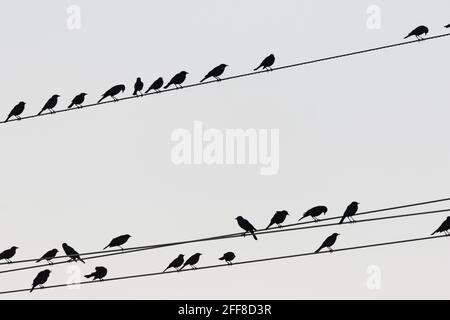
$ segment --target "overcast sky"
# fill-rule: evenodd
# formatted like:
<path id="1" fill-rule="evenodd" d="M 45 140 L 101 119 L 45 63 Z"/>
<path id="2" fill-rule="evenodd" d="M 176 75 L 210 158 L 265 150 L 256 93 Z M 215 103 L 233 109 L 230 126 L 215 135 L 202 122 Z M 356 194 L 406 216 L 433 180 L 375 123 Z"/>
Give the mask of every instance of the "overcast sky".
<path id="1" fill-rule="evenodd" d="M 126 246 L 140 246 L 238 232 L 235 217 L 242 214 L 258 228 L 266 227 L 275 210 L 289 210 L 288 223 L 294 223 L 310 206 L 327 205 L 329 217 L 340 215 L 351 201 L 359 201 L 361 211 L 395 205 L 448 197 L 450 172 L 448 62 L 449 38 L 442 39 L 204 86 L 13 123 L 0 126 L 2 179 L 0 185 L 0 210 L 3 218 L 0 247 L 20 246 L 13 260 L 33 258 L 66 242 L 81 252 L 100 250 L 115 236 L 127 233 L 133 235 Z M 138 75 L 147 86 L 159 76 L 167 79 L 183 69 L 189 72 L 186 83 L 196 83 L 213 67 L 223 62 L 229 65 L 224 76 L 252 71 L 267 54 L 275 53 L 277 66 L 399 42 L 416 26 L 427 24 L 431 36 L 447 32 L 443 26 L 450 23 L 450 3 L 444 0 L 424 1 L 240 1 L 41 1 L 37 2 L 17 0 L 4 5 L 0 13 L 2 40 L 0 117 L 6 117 L 11 108 L 21 100 L 27 103 L 24 115 L 38 113 L 50 95 L 61 94 L 58 108 L 66 108 L 77 93 L 88 92 L 87 103 L 96 102 L 106 89 L 124 82 L 128 96 Z M 0 298 L 52 299 L 324 299 L 448 298 L 450 251 L 447 239 L 254 264 L 105 283 L 72 289 L 63 288 L 8 295 Z M 235 251 L 238 261 L 314 251 L 333 231 L 341 234 L 334 248 L 427 236 L 447 217 L 441 214 L 262 236 L 256 242 L 250 237 L 180 246 L 78 263 L 82 276 L 100 265 L 108 267 L 110 277 L 162 271 L 177 254 L 203 253 L 198 266 L 214 265 L 225 251 Z M 192 130 L 194 121 L 201 121 L 205 129 L 279 129 L 279 172 L 274 175 L 261 175 L 259 165 L 176 165 L 171 161 L 172 133 L 178 129 Z M 0 274 L 0 290 L 28 288 L 39 269 Z M 66 283 L 75 264 L 55 266 L 47 285 Z M 69 30 L 67 8 L 75 4 L 81 11 L 81 29 Z M 368 8 L 375 4 L 380 10 L 380 29 L 368 29 Z M 368 268 L 379 271 L 379 288 L 374 290 L 367 286 Z M 444 203 L 400 212 L 450 208 L 450 204 Z"/>

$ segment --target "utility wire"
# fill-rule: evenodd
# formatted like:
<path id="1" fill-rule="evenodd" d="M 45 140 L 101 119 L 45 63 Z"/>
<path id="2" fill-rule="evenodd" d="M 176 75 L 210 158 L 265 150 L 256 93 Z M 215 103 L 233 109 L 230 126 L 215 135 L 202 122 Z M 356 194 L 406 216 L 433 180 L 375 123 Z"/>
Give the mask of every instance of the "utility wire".
<path id="1" fill-rule="evenodd" d="M 78 256 L 84 256 L 100 254 L 115 253 L 123 253 L 127 251 L 138 249 L 147 249 L 178 245 L 205 241 L 216 240 L 233 237 L 240 237 L 244 233 L 240 232 L 241 233 L 235 233 L 223 235 L 204 238 L 162 244 L 141 246 L 122 249 L 117 249 L 79 253 Z M 356 214 L 355 217 L 370 214 L 394 210 L 418 206 L 443 202 L 450 201 L 450 198 L 441 198 L 439 199 L 431 200 L 427 201 L 395 206 L 361 212 Z M 315 224 L 315 227 L 319 227 L 322 225 L 317 225 L 317 221 L 306 221 L 283 225 L 285 228 L 302 225 Z M 7 265 L 30 262 L 34 262 L 42 257 L 38 257 L 36 258 L 14 261 L 9 263 L 7 262 L 0 263 L 0 265 Z M 335 220 L 341 218 L 342 216 L 333 217 L 321 219 L 320 222 Z M 72 255 L 61 255 L 56 257 L 53 259 L 70 258 Z M 442 211 L 421 212 L 417 214 L 423 214 L 443 212 L 448 210 L 446 209 Z M 262 232 L 266 229 L 260 229 L 255 232 Z"/>
<path id="2" fill-rule="evenodd" d="M 145 246 L 129 248 L 128 249 L 120 250 L 103 251 L 89 253 L 90 257 L 85 257 L 84 260 L 96 259 L 113 256 L 161 248 L 186 244 L 216 240 L 221 240 L 233 238 L 242 237 L 244 233 L 236 233 L 227 235 L 191 240 L 169 243 Z M 256 231 L 255 234 L 262 235 L 292 231 L 295 231 L 341 225 L 338 223 L 329 223 L 327 224 L 322 224 L 292 228 L 278 228 L 265 230 L 265 229 Z M 371 222 L 376 221 L 424 215 L 446 212 L 450 212 L 450 209 L 441 209 L 443 210 L 438 210 L 396 215 L 359 220 L 357 223 Z M 21 271 L 58 265 L 73 262 L 70 260 L 68 261 L 64 261 L 56 262 L 50 265 L 46 264 L 35 265 L 5 270 L 0 271 L 0 274 Z M 29 260 L 17 261 L 8 264 L 33 261 L 38 259 L 31 259 Z M 343 224 L 353 224 L 355 223 L 350 222 L 349 222 Z M 68 256 L 62 256 L 58 258 L 63 258 Z"/>
<path id="3" fill-rule="evenodd" d="M 275 71 L 307 65 L 357 55 L 397 47 L 408 45 L 410 44 L 432 40 L 450 36 L 450 33 L 447 33 L 426 38 L 422 40 L 415 40 L 391 44 L 347 53 L 301 62 L 272 68 L 271 71 Z M 117 100 L 103 101 L 99 103 L 95 103 L 84 105 L 83 109 L 112 103 L 122 101 L 133 99 L 138 99 L 142 97 L 156 94 L 179 90 L 176 88 L 171 88 L 169 89 L 165 89 L 158 92 L 152 92 L 141 95 L 133 96 L 129 96 L 121 98 L 117 98 Z M 21 119 L 30 119 L 60 113 L 77 110 L 81 108 L 73 108 L 69 109 L 56 110 L 52 113 L 45 113 L 26 116 L 21 117 Z M 221 78 L 222 81 L 246 77 L 269 72 L 271 72 L 263 70 L 261 71 L 257 71 L 245 73 L 227 77 Z M 183 86 L 183 88 L 190 88 L 209 84 L 217 82 L 217 80 L 212 80 L 210 81 L 200 82 Z M 11 119 L 8 121 L 0 121 L 0 124 L 5 124 L 8 122 L 21 121 L 18 119 Z"/>
<path id="4" fill-rule="evenodd" d="M 195 269 L 186 269 L 181 271 L 174 271 L 158 272 L 130 275 L 105 279 L 101 281 L 93 282 L 95 281 L 84 281 L 76 283 L 51 285 L 42 288 L 36 287 L 35 290 L 41 290 L 55 288 L 66 287 L 78 285 L 94 284 L 98 284 L 106 282 L 148 277 L 167 275 L 174 273 L 179 273 L 193 271 Z M 397 244 L 408 243 L 429 240 L 447 237 L 446 235 L 442 235 L 438 236 L 433 236 L 400 240 L 378 243 L 343 248 L 337 249 L 333 249 L 333 253 L 377 247 L 387 246 Z M 321 251 L 317 253 L 313 252 L 300 253 L 291 255 L 276 256 L 274 257 L 234 262 L 232 266 L 242 265 L 265 262 L 278 260 L 282 260 L 329 253 L 326 251 Z M 213 265 L 198 267 L 195 270 L 203 270 L 230 267 L 228 264 L 217 264 Z M 24 292 L 28 292 L 30 288 L 24 289 L 17 289 L 5 291 L 0 291 L 0 294 L 8 294 Z"/>

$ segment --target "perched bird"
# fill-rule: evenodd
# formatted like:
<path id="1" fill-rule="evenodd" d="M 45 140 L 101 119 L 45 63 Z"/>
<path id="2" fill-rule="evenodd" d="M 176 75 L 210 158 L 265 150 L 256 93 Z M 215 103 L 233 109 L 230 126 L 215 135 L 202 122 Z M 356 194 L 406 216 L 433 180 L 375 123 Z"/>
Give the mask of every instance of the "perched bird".
<path id="1" fill-rule="evenodd" d="M 41 258 L 36 261 L 36 263 L 40 262 L 42 260 L 48 260 L 46 261 L 50 264 L 54 264 L 50 261 L 55 257 L 58 252 L 58 250 L 56 249 L 52 249 L 44 254 Z"/>
<path id="2" fill-rule="evenodd" d="M 227 252 L 220 258 L 218 259 L 220 260 L 224 260 L 227 264 L 232 265 L 232 262 L 235 258 L 236 257 L 234 253 L 232 252 Z"/>
<path id="3" fill-rule="evenodd" d="M 196 269 L 195 264 L 197 264 L 199 261 L 200 257 L 202 254 L 200 253 L 196 253 L 186 260 L 186 261 L 183 265 L 179 270 L 181 271 L 182 269 L 188 265 L 190 265 L 192 269 Z"/>
<path id="4" fill-rule="evenodd" d="M 92 281 L 94 281 L 97 279 L 99 279 L 101 281 L 102 281 L 104 277 L 105 277 L 107 273 L 107 269 L 104 267 L 100 266 L 95 268 L 95 271 L 88 275 L 85 275 L 85 278 L 93 278 Z"/>
<path id="5" fill-rule="evenodd" d="M 218 77 L 222 75 L 225 69 L 228 65 L 224 64 L 220 64 L 220 65 L 211 70 L 200 82 L 202 82 L 211 77 L 214 77 L 217 81 L 221 81 L 222 80 Z"/>
<path id="6" fill-rule="evenodd" d="M 272 54 L 271 54 L 265 58 L 264 59 L 258 67 L 253 70 L 256 71 L 261 68 L 268 70 L 272 70 L 271 66 L 274 64 L 275 60 L 275 56 Z"/>
<path id="7" fill-rule="evenodd" d="M 142 92 L 141 92 L 144 86 L 144 83 L 142 82 L 140 77 L 138 77 L 136 81 L 134 86 L 134 90 L 133 95 L 136 96 L 139 92 L 141 96 L 143 96 Z"/>
<path id="8" fill-rule="evenodd" d="M 110 97 L 115 101 L 119 101 L 118 100 L 115 96 L 120 93 L 125 91 L 125 85 L 121 84 L 119 85 L 117 85 L 108 90 L 103 94 L 101 99 L 97 102 L 99 103 L 105 99 L 105 98 Z"/>
<path id="9" fill-rule="evenodd" d="M 9 249 L 7 249 L 0 253 L 0 260 L 5 260 L 9 263 L 13 262 L 10 259 L 16 254 L 16 250 L 19 248 L 15 246 L 13 246 Z"/>
<path id="10" fill-rule="evenodd" d="M 23 112 L 25 108 L 25 102 L 21 101 L 23 102 L 19 102 L 16 106 L 15 105 L 9 114 L 5 121 L 6 123 L 12 116 L 16 117 L 17 120 L 21 120 L 21 118 L 20 116 Z"/>
<path id="11" fill-rule="evenodd" d="M 38 273 L 34 280 L 33 279 L 32 287 L 30 291 L 31 292 L 33 291 L 35 287 L 40 286 L 42 289 L 44 282 L 45 284 L 50 275 L 51 271 L 47 269 Z"/>
<path id="12" fill-rule="evenodd" d="M 354 201 L 346 208 L 346 209 L 339 223 L 340 224 L 342 224 L 346 217 L 351 222 L 356 222 L 353 217 L 356 213 L 358 211 L 358 207 L 359 203 Z"/>
<path id="13" fill-rule="evenodd" d="M 68 108 L 72 108 L 73 106 L 77 106 L 78 108 L 82 108 L 82 103 L 84 102 L 86 94 L 88 93 L 80 93 L 79 95 L 75 96 L 71 103 L 68 107 Z"/>
<path id="14" fill-rule="evenodd" d="M 247 220 L 242 217 L 241 215 L 234 219 L 236 219 L 238 224 L 241 228 L 245 230 L 244 237 L 247 232 L 251 233 L 254 239 L 257 240 L 257 238 L 255 234 L 254 233 L 257 229 Z"/>
<path id="15" fill-rule="evenodd" d="M 427 35 L 429 31 L 429 30 L 427 27 L 422 25 L 423 26 L 420 26 L 411 31 L 404 39 L 406 39 L 412 36 L 414 36 L 419 40 L 423 40 L 422 34 L 423 35 Z"/>
<path id="16" fill-rule="evenodd" d="M 445 233 L 445 235 L 450 235 L 449 231 L 450 227 L 450 217 L 449 215 L 443 223 L 430 235 L 434 235 L 436 233 Z"/>
<path id="17" fill-rule="evenodd" d="M 314 252 L 317 253 L 323 248 L 328 248 L 331 253 L 333 251 L 331 247 L 334 245 L 337 239 L 338 233 L 333 233 L 333 234 L 326 238 L 324 242 L 323 241 L 322 245 Z"/>
<path id="18" fill-rule="evenodd" d="M 123 249 L 121 246 L 126 243 L 131 236 L 129 234 L 125 234 L 117 237 L 111 240 L 111 241 L 103 250 L 107 249 L 109 246 L 109 248 L 116 247 L 120 247 L 123 251 Z"/>
<path id="19" fill-rule="evenodd" d="M 320 221 L 317 217 L 322 214 L 325 214 L 327 211 L 328 210 L 326 206 L 318 206 L 314 207 L 305 212 L 301 218 L 300 217 L 299 221 L 309 216 L 311 216 L 316 222 Z"/>
<path id="20" fill-rule="evenodd" d="M 75 262 L 80 261 L 84 263 L 86 262 L 82 259 L 77 251 L 65 243 L 64 244 L 63 242 L 62 247 L 65 253 L 68 257 Z"/>
<path id="21" fill-rule="evenodd" d="M 449 24 L 444 27 L 446 28 L 450 28 L 450 24 Z"/>
<path id="22" fill-rule="evenodd" d="M 283 211 L 276 211 L 270 222 L 270 223 L 266 229 L 266 230 L 270 228 L 272 225 L 276 224 L 279 226 L 277 227 L 282 227 L 281 225 L 289 214 L 286 210 L 281 210 Z"/>
<path id="23" fill-rule="evenodd" d="M 163 86 L 164 82 L 162 77 L 159 77 L 158 79 L 154 81 L 150 87 L 149 87 L 145 93 L 147 93 L 151 91 L 151 90 L 155 90 L 156 92 L 160 92 L 159 88 L 160 89 Z"/>
<path id="24" fill-rule="evenodd" d="M 183 83 L 185 81 L 187 73 L 189 72 L 183 71 L 180 72 L 174 76 L 164 88 L 165 89 L 167 89 L 170 85 L 174 84 L 176 88 L 182 88 L 181 83 Z"/>
<path id="25" fill-rule="evenodd" d="M 163 272 L 167 271 L 170 268 L 174 268 L 178 271 L 180 271 L 179 267 L 180 268 L 183 265 L 184 261 L 184 255 L 182 254 L 180 254 L 177 258 L 173 260 Z"/>
<path id="26" fill-rule="evenodd" d="M 59 95 L 55 94 L 46 102 L 42 109 L 38 114 L 39 115 L 46 110 L 49 110 L 51 114 L 56 112 L 53 109 L 56 105 L 58 101 L 58 97 L 60 97 Z"/>

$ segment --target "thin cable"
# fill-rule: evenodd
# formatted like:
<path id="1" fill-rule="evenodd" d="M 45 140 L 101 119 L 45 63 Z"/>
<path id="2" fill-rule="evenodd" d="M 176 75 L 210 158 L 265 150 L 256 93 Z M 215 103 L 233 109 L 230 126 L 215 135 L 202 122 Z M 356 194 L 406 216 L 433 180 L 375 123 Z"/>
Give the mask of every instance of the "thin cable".
<path id="1" fill-rule="evenodd" d="M 193 271 L 194 269 L 187 269 L 180 271 L 175 271 L 157 272 L 124 276 L 104 279 L 104 280 L 95 282 L 93 281 L 84 281 L 76 283 L 46 286 L 42 288 L 37 287 L 33 290 L 41 290 L 55 288 L 89 284 L 98 284 L 113 281 L 125 280 L 130 279 L 156 276 Z M 355 250 L 392 245 L 397 244 L 408 243 L 429 240 L 447 237 L 446 235 L 442 235 L 438 236 L 433 236 L 400 240 L 364 245 L 342 248 L 333 250 L 334 253 Z M 321 251 L 317 253 L 313 252 L 301 253 L 291 255 L 287 255 L 251 260 L 241 261 L 233 263 L 233 266 L 264 262 L 288 259 L 330 253 L 327 251 Z M 231 267 L 226 264 L 217 264 L 201 267 L 197 267 L 195 270 L 203 270 L 227 267 Z M 7 294 L 23 292 L 28 292 L 30 288 L 19 289 L 4 291 L 0 291 L 0 294 Z"/>
<path id="2" fill-rule="evenodd" d="M 363 50 L 346 53 L 322 58 L 301 62 L 272 68 L 272 71 L 276 71 L 291 68 L 327 61 L 367 53 L 386 49 L 396 47 L 403 46 L 419 42 L 427 41 L 450 36 L 450 33 L 425 38 L 422 40 L 414 40 L 376 47 Z M 106 101 L 85 105 L 82 109 L 113 103 L 115 102 L 141 98 L 142 96 L 146 96 L 178 90 L 177 88 L 172 88 L 170 89 L 166 89 L 155 92 L 146 93 L 141 96 L 129 96 L 121 98 L 117 98 L 117 100 Z M 262 71 L 255 71 L 222 78 L 221 81 L 231 80 L 269 72 L 262 69 Z M 65 112 L 77 110 L 81 108 L 73 108 L 69 109 L 56 110 L 54 113 L 45 113 L 20 117 L 22 119 L 30 119 Z M 183 86 L 183 88 L 189 88 L 216 83 L 217 79 L 200 83 L 196 83 Z M 5 124 L 10 122 L 21 121 L 18 119 L 11 119 L 8 121 L 0 121 L 0 124 Z"/>
<path id="3" fill-rule="evenodd" d="M 102 254 L 84 258 L 84 260 L 88 260 L 137 252 L 185 244 L 198 242 L 202 242 L 216 240 L 221 240 L 233 238 L 242 237 L 244 233 L 237 233 L 228 235 L 192 240 L 148 246 L 144 246 L 131 248 L 108 253 L 106 252 L 97 252 Z M 280 228 L 265 230 L 259 230 L 254 233 L 257 235 L 263 235 L 283 232 L 304 230 L 307 229 L 311 229 L 341 225 L 338 223 L 330 223 L 328 224 L 323 224 L 293 228 Z M 405 214 L 359 220 L 357 223 L 371 222 L 376 221 L 424 215 L 446 212 L 450 212 L 450 209 L 441 209 L 443 210 L 438 210 Z M 0 274 L 20 271 L 53 266 L 73 262 L 70 260 L 68 261 L 56 262 L 52 264 L 43 264 L 24 267 L 4 270 L 0 271 Z M 347 222 L 345 224 L 354 224 L 353 222 Z"/>

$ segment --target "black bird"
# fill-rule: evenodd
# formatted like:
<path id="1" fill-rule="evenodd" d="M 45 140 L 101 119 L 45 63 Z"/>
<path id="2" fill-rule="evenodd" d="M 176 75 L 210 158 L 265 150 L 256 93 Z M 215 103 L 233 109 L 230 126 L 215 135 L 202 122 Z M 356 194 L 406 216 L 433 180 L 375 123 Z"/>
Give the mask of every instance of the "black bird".
<path id="1" fill-rule="evenodd" d="M 272 225 L 276 224 L 279 226 L 277 227 L 282 227 L 281 225 L 289 214 L 286 210 L 281 210 L 283 211 L 276 211 L 270 222 L 270 223 L 266 229 L 266 230 L 270 228 Z"/>
<path id="2" fill-rule="evenodd" d="M 144 86 L 144 84 L 141 79 L 142 78 L 138 77 L 135 83 L 134 87 L 134 91 L 133 95 L 136 96 L 139 92 L 141 96 L 143 96 L 142 92 L 141 92 Z"/>
<path id="3" fill-rule="evenodd" d="M 86 262 L 82 259 L 77 251 L 65 243 L 63 243 L 62 246 L 64 251 L 66 255 L 70 257 L 70 259 L 74 261 L 75 262 L 80 261 L 84 263 Z"/>
<path id="4" fill-rule="evenodd" d="M 236 257 L 234 253 L 232 252 L 227 252 L 220 258 L 218 259 L 220 260 L 224 260 L 227 264 L 232 265 L 232 262 L 235 258 Z"/>
<path id="5" fill-rule="evenodd" d="M 9 263 L 13 262 L 10 259 L 16 254 L 16 250 L 19 248 L 15 246 L 13 246 L 9 249 L 7 249 L 0 253 L 0 260 L 5 260 Z"/>
<path id="6" fill-rule="evenodd" d="M 218 77 L 222 75 L 228 65 L 224 64 L 220 64 L 220 65 L 211 70 L 200 82 L 202 82 L 211 77 L 214 77 L 217 81 L 221 81 L 222 80 Z"/>
<path id="7" fill-rule="evenodd" d="M 199 261 L 200 257 L 202 254 L 200 253 L 196 253 L 186 260 L 186 261 L 183 265 L 179 270 L 181 271 L 182 269 L 188 265 L 190 265 L 192 269 L 196 269 L 195 264 L 197 264 Z"/>
<path id="8" fill-rule="evenodd" d="M 429 29 L 425 26 L 419 26 L 409 33 L 404 39 L 406 39 L 412 36 L 414 36 L 419 40 L 423 40 L 422 34 L 423 35 L 427 35 L 429 31 Z"/>
<path id="9" fill-rule="evenodd" d="M 52 249 L 44 254 L 41 258 L 36 261 L 36 263 L 40 262 L 42 260 L 48 260 L 46 261 L 50 264 L 54 264 L 50 261 L 55 257 L 58 252 L 58 250 L 56 249 Z"/>
<path id="10" fill-rule="evenodd" d="M 101 266 L 94 269 L 97 270 L 88 275 L 85 275 L 85 278 L 93 278 L 92 281 L 94 281 L 97 279 L 99 279 L 101 281 L 102 281 L 104 277 L 105 277 L 107 273 L 107 269 L 104 267 Z"/>
<path id="11" fill-rule="evenodd" d="M 449 24 L 444 27 L 446 28 L 450 28 L 450 24 Z"/>
<path id="12" fill-rule="evenodd" d="M 101 99 L 97 102 L 99 103 L 105 99 L 105 98 L 110 97 L 115 101 L 119 101 L 118 100 L 115 96 L 120 93 L 125 91 L 125 85 L 121 84 L 119 85 L 117 85 L 108 90 L 103 94 Z"/>
<path id="13" fill-rule="evenodd" d="M 180 268 L 183 265 L 184 261 L 184 255 L 182 254 L 180 254 L 177 258 L 173 260 L 163 272 L 167 271 L 170 268 L 174 268 L 178 271 L 180 271 L 179 267 Z"/>
<path id="14" fill-rule="evenodd" d="M 309 216 L 311 216 L 316 222 L 321 221 L 316 217 L 322 214 L 326 214 L 327 210 L 328 210 L 326 206 L 317 206 L 315 207 L 314 207 L 305 212 L 301 218 L 300 217 L 299 221 Z"/>
<path id="15" fill-rule="evenodd" d="M 274 64 L 275 60 L 275 56 L 272 54 L 271 54 L 265 58 L 258 67 L 253 70 L 256 71 L 262 67 L 264 69 L 272 71 L 270 70 L 272 70 L 271 66 Z"/>
<path id="16" fill-rule="evenodd" d="M 448 231 L 450 228 L 450 217 L 449 215 L 443 223 L 430 235 L 434 235 L 436 233 L 442 233 L 442 232 L 446 235 L 450 235 L 449 231 Z"/>
<path id="17" fill-rule="evenodd" d="M 317 253 L 323 248 L 328 248 L 331 253 L 333 251 L 331 247 L 334 245 L 337 239 L 338 233 L 333 233 L 333 234 L 326 238 L 324 242 L 323 241 L 322 245 L 314 252 Z"/>
<path id="18" fill-rule="evenodd" d="M 21 120 L 21 118 L 20 116 L 23 112 L 25 108 L 25 102 L 21 101 L 23 102 L 20 102 L 15 106 L 14 107 L 9 114 L 5 121 L 6 122 L 13 116 L 15 116 L 17 120 Z"/>
<path id="19" fill-rule="evenodd" d="M 160 89 L 163 86 L 164 82 L 162 77 L 159 77 L 158 79 L 154 81 L 150 87 L 149 87 L 145 93 L 147 93 L 151 91 L 151 90 L 155 90 L 156 92 L 160 92 L 159 88 Z"/>
<path id="20" fill-rule="evenodd" d="M 257 229 L 247 220 L 242 217 L 241 215 L 234 219 L 236 219 L 239 226 L 246 231 L 244 234 L 244 238 L 246 233 L 248 232 L 251 233 L 254 239 L 257 240 L 257 238 L 255 234 L 254 233 Z"/>
<path id="21" fill-rule="evenodd" d="M 39 115 L 46 110 L 49 110 L 51 114 L 56 112 L 53 109 L 56 105 L 58 101 L 58 97 L 60 97 L 59 95 L 55 94 L 48 100 L 42 109 L 38 114 Z"/>
<path id="22" fill-rule="evenodd" d="M 38 273 L 34 280 L 33 279 L 32 287 L 30 291 L 31 292 L 33 291 L 35 287 L 40 286 L 42 289 L 44 282 L 45 284 L 50 275 L 51 271 L 47 269 Z"/>
<path id="23" fill-rule="evenodd" d="M 113 247 L 120 247 L 123 251 L 123 249 L 121 246 L 126 243 L 131 236 L 129 234 L 125 234 L 117 237 L 111 240 L 111 241 L 103 250 L 107 249 L 108 247 L 112 248 Z"/>
<path id="24" fill-rule="evenodd" d="M 339 223 L 340 224 L 342 224 L 346 217 L 347 218 L 348 218 L 350 222 L 356 222 L 353 217 L 356 213 L 358 211 L 358 207 L 359 203 L 354 201 L 347 207 Z"/>
<path id="25" fill-rule="evenodd" d="M 73 106 L 77 106 L 78 108 L 82 108 L 82 103 L 84 102 L 86 94 L 88 93 L 80 93 L 79 95 L 75 96 L 71 103 L 68 107 L 68 108 L 72 108 Z"/>
<path id="26" fill-rule="evenodd" d="M 170 85 L 174 84 L 176 88 L 182 88 L 181 84 L 184 82 L 188 73 L 189 72 L 183 71 L 180 72 L 174 76 L 164 88 L 165 89 L 167 89 Z"/>

